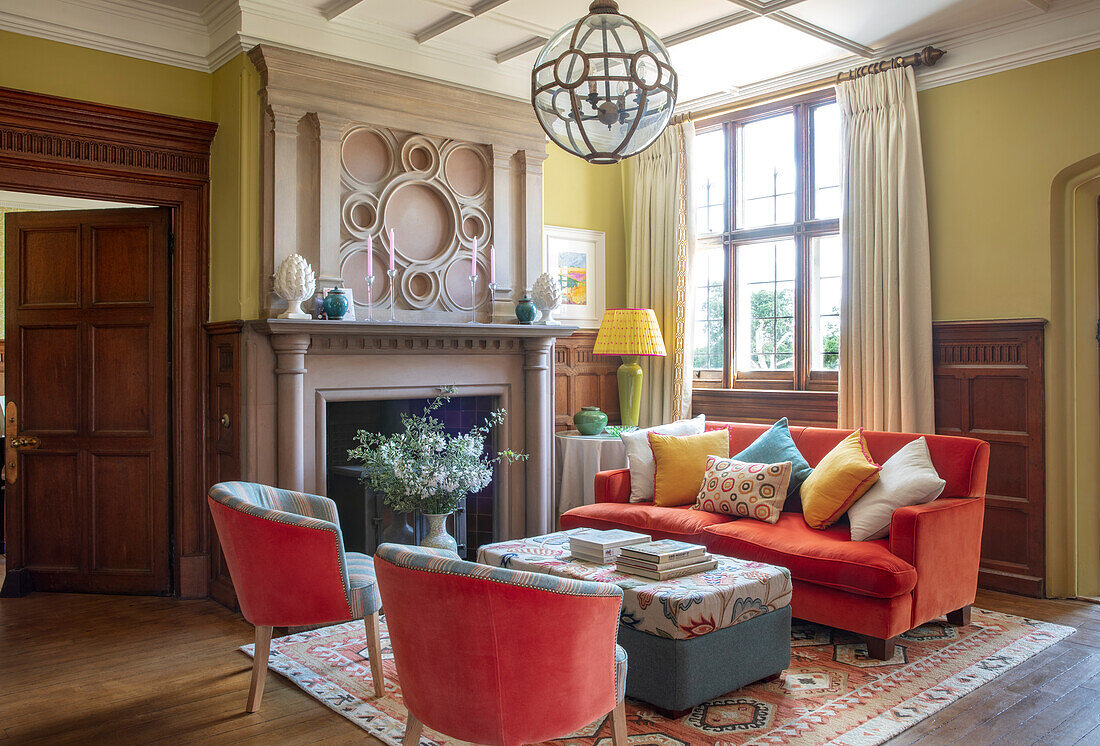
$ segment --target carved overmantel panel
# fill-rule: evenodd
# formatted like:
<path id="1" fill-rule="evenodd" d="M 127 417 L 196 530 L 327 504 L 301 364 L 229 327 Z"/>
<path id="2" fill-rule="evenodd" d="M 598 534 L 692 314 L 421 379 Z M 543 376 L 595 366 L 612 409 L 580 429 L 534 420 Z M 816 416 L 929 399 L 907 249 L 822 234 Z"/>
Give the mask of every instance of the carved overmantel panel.
<path id="1" fill-rule="evenodd" d="M 266 315 L 277 315 L 286 305 L 272 293 L 271 276 L 282 259 L 297 251 L 317 269 L 319 287 L 340 283 L 352 289 L 353 301 L 362 309 L 367 296 L 365 247 L 368 237 L 373 241 L 375 313 L 387 314 L 388 251 L 382 240 L 390 228 L 396 230 L 397 318 L 402 321 L 445 323 L 467 319 L 472 300 L 482 304 L 482 318 L 489 320 L 487 248 L 495 248 L 497 281 L 495 309 L 503 317 L 541 271 L 542 227 L 541 165 L 546 156 L 545 138 L 527 103 L 365 66 L 260 45 L 249 53 L 261 75 L 264 110 L 261 291 Z M 470 252 L 475 236 L 479 244 L 478 281 L 471 299 Z"/>

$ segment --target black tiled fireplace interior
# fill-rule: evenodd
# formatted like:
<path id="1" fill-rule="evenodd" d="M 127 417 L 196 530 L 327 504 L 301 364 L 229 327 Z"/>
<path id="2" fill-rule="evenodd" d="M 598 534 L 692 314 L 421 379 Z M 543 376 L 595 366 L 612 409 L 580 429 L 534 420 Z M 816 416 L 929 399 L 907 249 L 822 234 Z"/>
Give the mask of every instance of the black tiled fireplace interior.
<path id="1" fill-rule="evenodd" d="M 421 414 L 430 399 L 409 399 L 329 402 L 326 407 L 326 426 L 328 494 L 337 504 L 345 546 L 350 551 L 372 553 L 380 542 L 398 540 L 417 541 L 424 531 L 423 519 L 393 515 L 367 487 L 359 482 L 360 465 L 351 463 L 347 457 L 348 450 L 355 446 L 355 434 L 359 430 L 392 434 L 401 429 L 400 414 Z M 490 483 L 484 490 L 468 497 L 448 525 L 459 543 L 459 555 L 474 560 L 478 547 L 493 542 L 494 484 Z M 467 431 L 481 422 L 499 404 L 495 396 L 457 396 L 433 414 L 444 423 L 447 432 L 455 434 Z M 498 451 L 495 433 L 490 433 L 486 443 L 486 452 Z M 400 528 L 409 525 L 413 529 L 402 538 Z"/>

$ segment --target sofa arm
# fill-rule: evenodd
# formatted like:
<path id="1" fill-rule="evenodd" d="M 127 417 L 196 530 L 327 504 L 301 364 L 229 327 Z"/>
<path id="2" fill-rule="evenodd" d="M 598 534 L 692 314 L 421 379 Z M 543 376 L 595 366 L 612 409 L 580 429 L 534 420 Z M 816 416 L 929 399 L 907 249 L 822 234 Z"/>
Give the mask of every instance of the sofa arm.
<path id="1" fill-rule="evenodd" d="M 913 591 L 913 627 L 972 604 L 975 598 L 980 560 L 985 501 L 983 497 L 970 498 L 942 498 L 926 504 L 899 508 L 892 515 L 889 541 L 891 552 L 917 569 L 917 584 Z"/>
<path id="2" fill-rule="evenodd" d="M 599 472 L 595 476 L 594 494 L 596 503 L 628 503 L 630 494 L 630 474 L 629 469 L 619 469 Z"/>

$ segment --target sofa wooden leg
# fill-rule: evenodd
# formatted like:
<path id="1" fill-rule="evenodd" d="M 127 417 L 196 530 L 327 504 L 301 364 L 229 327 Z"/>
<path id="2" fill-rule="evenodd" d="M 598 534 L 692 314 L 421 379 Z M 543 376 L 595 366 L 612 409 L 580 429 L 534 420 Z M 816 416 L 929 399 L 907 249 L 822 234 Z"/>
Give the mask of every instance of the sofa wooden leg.
<path id="1" fill-rule="evenodd" d="M 865 637 L 868 656 L 874 659 L 885 661 L 889 660 L 893 657 L 895 650 L 896 637 L 886 639 L 870 637 Z"/>
<path id="2" fill-rule="evenodd" d="M 418 746 L 423 726 L 420 722 L 410 711 L 407 716 L 406 728 L 402 742 L 402 746 Z"/>
<path id="3" fill-rule="evenodd" d="M 270 644 L 272 633 L 272 626 L 255 626 L 255 643 L 250 687 L 246 708 L 247 712 L 256 712 L 262 698 L 269 658 Z"/>
<path id="4" fill-rule="evenodd" d="M 369 656 L 374 687 L 375 697 L 381 698 L 385 693 L 385 679 L 382 658 L 380 636 L 379 614 L 376 612 L 364 618 Z"/>
<path id="5" fill-rule="evenodd" d="M 628 742 L 625 707 L 625 701 L 620 701 L 611 712 L 610 716 L 613 746 L 628 746 Z"/>
<path id="6" fill-rule="evenodd" d="M 971 624 L 971 606 L 967 605 L 957 610 L 950 612 L 946 615 L 948 623 L 954 626 L 967 626 Z"/>

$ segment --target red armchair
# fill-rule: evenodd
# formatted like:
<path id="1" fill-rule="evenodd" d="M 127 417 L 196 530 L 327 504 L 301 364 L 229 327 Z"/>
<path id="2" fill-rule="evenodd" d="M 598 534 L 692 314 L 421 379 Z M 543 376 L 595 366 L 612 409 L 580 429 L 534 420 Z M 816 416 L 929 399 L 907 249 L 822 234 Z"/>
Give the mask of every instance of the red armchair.
<path id="1" fill-rule="evenodd" d="M 613 745 L 626 746 L 625 704 L 626 652 L 615 644 L 623 592 L 616 586 L 517 571 L 466 562 L 439 550 L 383 543 L 375 553 L 375 565 L 404 702 L 409 712 L 403 744 L 418 744 L 423 725 L 462 741 L 505 746 L 549 740 L 568 734 L 610 713 Z"/>
<path id="2" fill-rule="evenodd" d="M 246 711 L 256 712 L 263 694 L 273 626 L 302 626 L 344 622 L 363 618 L 375 692 L 378 698 L 385 693 L 378 614 L 381 605 L 371 556 L 344 552 L 335 504 L 327 498 L 246 482 L 227 482 L 214 485 L 209 491 L 208 502 L 244 618 L 255 626 L 256 638 L 251 682 Z"/>

